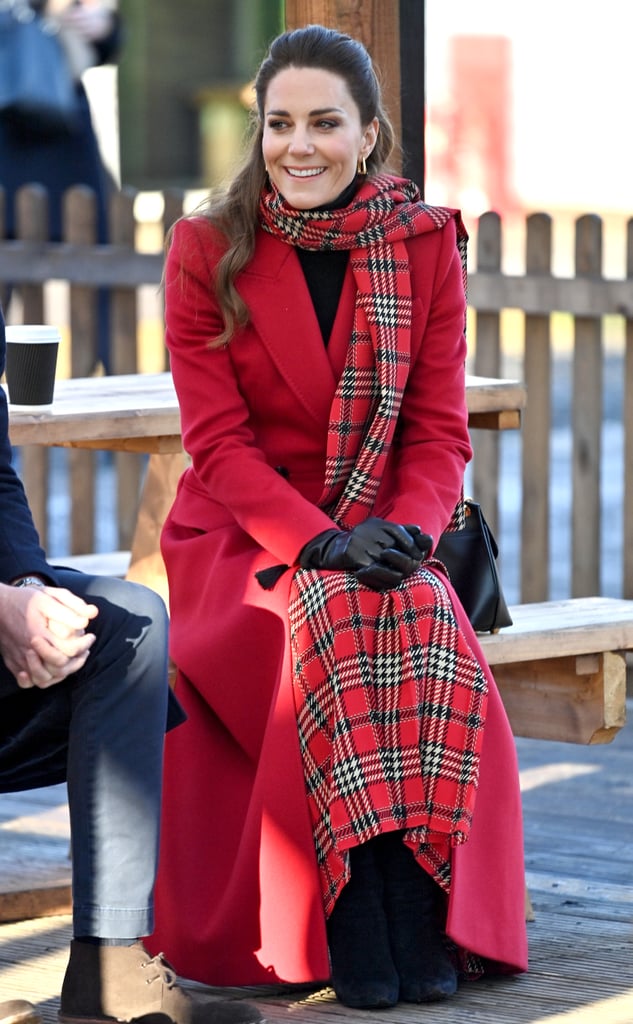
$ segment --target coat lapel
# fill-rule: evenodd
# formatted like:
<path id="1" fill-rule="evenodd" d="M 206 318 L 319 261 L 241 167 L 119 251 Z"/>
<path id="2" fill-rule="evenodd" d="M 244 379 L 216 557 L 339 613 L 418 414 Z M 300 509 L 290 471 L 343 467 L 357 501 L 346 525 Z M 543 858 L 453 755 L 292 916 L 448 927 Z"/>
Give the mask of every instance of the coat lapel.
<path id="1" fill-rule="evenodd" d="M 307 285 L 294 249 L 265 232 L 259 232 L 253 260 L 238 279 L 238 289 L 250 311 L 252 325 L 289 387 L 297 396 L 308 413 L 321 424 L 328 418 L 338 378 L 338 358 L 332 362 L 328 350 L 324 344 Z M 343 332 L 343 309 L 338 310 L 333 339 Z M 351 318 L 347 328 L 347 343 L 351 326 Z"/>

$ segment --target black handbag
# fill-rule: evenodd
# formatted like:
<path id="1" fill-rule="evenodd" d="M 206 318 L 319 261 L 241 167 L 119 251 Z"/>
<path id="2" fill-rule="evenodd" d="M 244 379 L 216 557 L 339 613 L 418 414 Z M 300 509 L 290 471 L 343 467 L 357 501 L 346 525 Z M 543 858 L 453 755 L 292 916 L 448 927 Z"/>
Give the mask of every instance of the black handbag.
<path id="1" fill-rule="evenodd" d="M 432 557 L 442 562 L 446 569 L 451 583 L 474 629 L 479 632 L 494 632 L 512 623 L 499 578 L 496 561 L 498 554 L 498 546 L 485 519 L 480 505 L 470 499 L 464 499 L 464 524 L 462 528 L 447 530 L 443 533 Z"/>
<path id="2" fill-rule="evenodd" d="M 77 127 L 79 104 L 75 84 L 67 58 L 54 23 L 34 13 L 28 4 L 20 0 L 15 0 L 9 9 L 0 12 L 0 116 L 14 131 L 31 139 L 46 138 L 71 132 Z"/>

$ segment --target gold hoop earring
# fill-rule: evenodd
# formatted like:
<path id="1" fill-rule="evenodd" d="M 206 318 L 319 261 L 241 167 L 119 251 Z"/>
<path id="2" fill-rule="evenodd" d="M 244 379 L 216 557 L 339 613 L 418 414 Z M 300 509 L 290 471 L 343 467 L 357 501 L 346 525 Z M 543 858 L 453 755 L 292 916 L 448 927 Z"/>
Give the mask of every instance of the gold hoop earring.
<path id="1" fill-rule="evenodd" d="M 359 156 L 357 164 L 357 174 L 364 176 L 367 174 L 367 169 L 366 160 L 364 156 Z"/>

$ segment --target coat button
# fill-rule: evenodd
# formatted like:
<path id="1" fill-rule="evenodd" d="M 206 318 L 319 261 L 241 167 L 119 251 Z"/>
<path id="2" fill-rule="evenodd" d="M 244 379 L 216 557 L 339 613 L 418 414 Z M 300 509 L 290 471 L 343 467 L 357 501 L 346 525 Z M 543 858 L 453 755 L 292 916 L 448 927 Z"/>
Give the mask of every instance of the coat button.
<path id="1" fill-rule="evenodd" d="M 290 479 L 290 472 L 287 467 L 279 465 L 275 467 L 275 471 L 279 474 L 286 479 Z"/>

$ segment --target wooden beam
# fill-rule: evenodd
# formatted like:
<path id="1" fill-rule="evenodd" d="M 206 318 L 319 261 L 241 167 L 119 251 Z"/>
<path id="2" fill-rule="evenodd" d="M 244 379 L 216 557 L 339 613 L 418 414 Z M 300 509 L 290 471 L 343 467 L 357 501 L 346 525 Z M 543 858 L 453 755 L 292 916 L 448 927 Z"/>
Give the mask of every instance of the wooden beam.
<path id="1" fill-rule="evenodd" d="M 424 0 L 400 0 L 400 107 L 401 125 L 402 175 L 416 182 L 424 197 L 425 177 L 425 6 Z"/>
<path id="2" fill-rule="evenodd" d="M 493 666 L 493 671 L 514 735 L 539 739 L 580 744 L 610 743 L 626 722 L 626 669 L 623 655 L 616 652 L 603 652 L 592 656 L 549 658 Z"/>
<path id="3" fill-rule="evenodd" d="M 633 601 L 601 597 L 595 597 L 510 606 L 513 625 L 493 635 L 479 635 L 480 646 L 492 670 L 515 735 L 584 744 L 609 743 L 626 722 L 626 671 L 625 652 L 633 649 Z"/>
<path id="4" fill-rule="evenodd" d="M 71 913 L 72 908 L 71 885 L 48 885 L 44 884 L 34 888 L 0 893 L 0 923 L 52 916 L 66 915 Z"/>
<path id="5" fill-rule="evenodd" d="M 468 422 L 471 429 L 499 430 L 519 429 L 521 425 L 521 412 L 518 410 L 504 410 L 504 411 L 489 413 L 482 413 L 474 412 L 470 413 Z"/>

